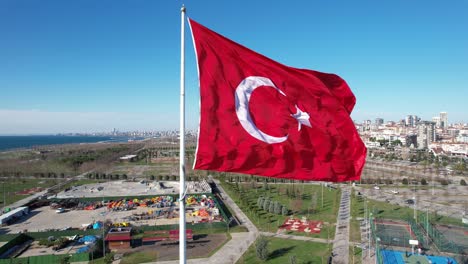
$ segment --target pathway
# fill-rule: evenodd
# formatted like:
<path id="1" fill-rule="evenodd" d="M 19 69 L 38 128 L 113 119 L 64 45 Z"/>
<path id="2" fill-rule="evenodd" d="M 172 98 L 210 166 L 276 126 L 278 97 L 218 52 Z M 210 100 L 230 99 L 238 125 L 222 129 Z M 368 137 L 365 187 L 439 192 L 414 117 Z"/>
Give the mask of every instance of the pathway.
<path id="1" fill-rule="evenodd" d="M 345 264 L 349 263 L 349 221 L 350 217 L 351 195 L 350 186 L 341 186 L 342 193 L 336 228 L 335 237 L 333 245 L 333 249 L 332 253 L 333 257 L 333 264 Z"/>

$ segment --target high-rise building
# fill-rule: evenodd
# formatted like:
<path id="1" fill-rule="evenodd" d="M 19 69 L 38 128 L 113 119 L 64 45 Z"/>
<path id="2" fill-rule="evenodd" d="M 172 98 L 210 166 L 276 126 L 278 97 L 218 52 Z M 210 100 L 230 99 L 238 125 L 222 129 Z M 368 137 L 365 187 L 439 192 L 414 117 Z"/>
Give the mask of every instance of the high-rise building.
<path id="1" fill-rule="evenodd" d="M 448 116 L 447 112 L 440 112 L 439 116 L 440 120 L 440 127 L 445 129 L 449 126 L 448 121 Z"/>
<path id="2" fill-rule="evenodd" d="M 439 116 L 435 116 L 437 117 L 432 117 L 432 122 L 434 122 L 436 127 L 439 128 L 443 127 L 441 125 L 441 120 Z"/>
<path id="3" fill-rule="evenodd" d="M 375 124 L 378 126 L 385 124 L 384 123 L 384 119 L 382 118 L 376 118 L 375 120 Z"/>
<path id="4" fill-rule="evenodd" d="M 418 123 L 417 148 L 420 149 L 427 149 L 430 143 L 431 144 L 436 139 L 435 130 L 435 122 L 423 121 Z"/>
<path id="5" fill-rule="evenodd" d="M 365 130 L 370 130 L 371 128 L 371 120 L 365 120 L 364 123 Z"/>
<path id="6" fill-rule="evenodd" d="M 413 126 L 413 116 L 411 115 L 407 115 L 405 119 L 405 122 L 406 126 L 411 127 Z"/>
<path id="7" fill-rule="evenodd" d="M 406 126 L 411 127 L 415 127 L 420 120 L 420 118 L 418 116 L 414 115 L 407 115 L 405 119 L 405 122 Z"/>

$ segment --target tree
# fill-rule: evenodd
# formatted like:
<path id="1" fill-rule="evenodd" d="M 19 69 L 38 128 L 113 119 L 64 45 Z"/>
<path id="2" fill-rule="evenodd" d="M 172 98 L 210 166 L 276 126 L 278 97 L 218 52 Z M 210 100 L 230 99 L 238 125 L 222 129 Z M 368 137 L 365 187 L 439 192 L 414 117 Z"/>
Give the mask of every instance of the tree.
<path id="1" fill-rule="evenodd" d="M 284 217 L 285 216 L 289 214 L 289 211 L 287 207 L 286 206 L 282 206 L 281 213 Z"/>
<path id="2" fill-rule="evenodd" d="M 297 262 L 296 256 L 294 255 L 293 255 L 289 257 L 289 263 L 292 264 L 296 264 Z"/>
<path id="3" fill-rule="evenodd" d="M 270 202 L 269 207 L 269 211 L 268 209 L 269 213 L 274 214 L 275 210 L 275 203 L 274 202 Z"/>
<path id="4" fill-rule="evenodd" d="M 278 215 L 282 214 L 281 213 L 282 206 L 277 200 L 275 203 L 274 213 Z"/>
<path id="5" fill-rule="evenodd" d="M 263 210 L 268 211 L 270 203 L 270 201 L 268 197 L 264 200 L 263 206 Z"/>
<path id="6" fill-rule="evenodd" d="M 262 196 L 258 198 L 257 201 L 257 205 L 261 210 L 263 207 L 264 199 Z"/>
<path id="7" fill-rule="evenodd" d="M 267 183 L 266 180 L 265 180 L 263 184 L 263 188 L 264 190 L 268 190 L 269 188 Z"/>
<path id="8" fill-rule="evenodd" d="M 449 184 L 447 180 L 446 179 L 442 179 L 439 181 L 441 185 L 445 185 L 445 186 Z"/>
<path id="9" fill-rule="evenodd" d="M 408 185 L 408 179 L 407 178 L 403 178 L 402 183 L 402 184 L 407 185 Z"/>
<path id="10" fill-rule="evenodd" d="M 421 181 L 421 185 L 427 185 L 428 184 L 426 180 L 426 179 L 423 178 Z"/>
<path id="11" fill-rule="evenodd" d="M 151 175 L 150 178 L 150 180 L 154 181 L 155 180 L 155 176 L 153 175 Z"/>
<path id="12" fill-rule="evenodd" d="M 460 180 L 460 185 L 465 186 L 467 185 L 466 181 L 463 179 Z"/>
<path id="13" fill-rule="evenodd" d="M 114 253 L 110 253 L 106 254 L 106 255 L 104 259 L 104 263 L 109 264 L 113 263 L 114 257 Z"/>
<path id="14" fill-rule="evenodd" d="M 291 201 L 291 207 L 294 212 L 298 212 L 300 211 L 302 207 L 302 202 L 303 204 L 302 200 L 298 199 L 294 199 L 296 200 Z"/>
<path id="15" fill-rule="evenodd" d="M 317 203 L 318 197 L 317 199 L 317 194 L 318 193 L 314 192 L 311 198 L 311 202 L 310 207 L 312 213 L 315 213 L 317 208 Z"/>
<path id="16" fill-rule="evenodd" d="M 268 240 L 263 236 L 259 236 L 259 237 L 256 244 L 256 254 L 259 259 L 264 261 L 267 260 L 269 254 L 268 249 Z"/>

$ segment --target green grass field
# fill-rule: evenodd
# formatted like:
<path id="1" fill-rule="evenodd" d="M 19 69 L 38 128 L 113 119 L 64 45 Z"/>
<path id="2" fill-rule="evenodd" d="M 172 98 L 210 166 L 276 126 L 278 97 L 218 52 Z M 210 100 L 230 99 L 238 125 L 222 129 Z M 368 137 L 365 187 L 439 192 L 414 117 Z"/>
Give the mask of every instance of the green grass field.
<path id="1" fill-rule="evenodd" d="M 332 244 L 319 243 L 307 241 L 288 240 L 276 238 L 267 238 L 269 242 L 268 247 L 269 257 L 265 262 L 257 258 L 255 248 L 255 243 L 250 247 L 237 263 L 238 264 L 249 264 L 260 263 L 279 264 L 290 263 L 290 259 L 293 255 L 296 259 L 296 263 L 326 263 L 331 252 Z"/>
<path id="2" fill-rule="evenodd" d="M 272 232 L 276 232 L 279 226 L 283 224 L 287 216 L 272 214 L 257 207 L 257 199 L 261 196 L 265 197 L 267 196 L 273 201 L 277 201 L 284 205 L 289 209 L 291 214 L 300 218 L 303 216 L 310 220 L 319 220 L 325 223 L 320 234 L 311 234 L 308 236 L 323 238 L 334 238 L 336 219 L 339 205 L 340 191 L 335 189 L 323 188 L 323 206 L 322 208 L 321 185 L 303 184 L 268 184 L 268 190 L 264 190 L 263 185 L 258 183 L 253 184 L 249 183 L 234 184 L 234 183 L 221 182 L 222 186 L 241 209 L 257 227 L 261 231 Z M 287 234 L 302 235 L 307 235 L 304 233 L 290 232 Z M 287 195 L 287 193 L 296 193 L 296 198 Z"/>
<path id="3" fill-rule="evenodd" d="M 350 241 L 356 242 L 360 242 L 361 240 L 360 226 L 360 222 L 357 218 L 364 218 L 364 209 L 362 199 L 363 201 L 362 197 L 356 195 L 356 193 L 354 189 L 353 188 L 351 195 L 351 208 L 350 212 L 352 217 L 350 221 Z"/>
<path id="4" fill-rule="evenodd" d="M 125 254 L 120 263 L 123 264 L 133 264 L 157 261 L 158 255 L 156 251 L 144 251 L 140 252 L 134 252 L 129 254 Z"/>
<path id="5" fill-rule="evenodd" d="M 355 247 L 351 246 L 349 248 L 349 263 L 352 264 L 362 264 L 362 249 L 358 247 L 354 246 Z"/>
<path id="6" fill-rule="evenodd" d="M 24 198 L 30 195 L 23 195 L 16 193 L 18 192 L 36 187 L 40 187 L 45 189 L 59 183 L 60 179 L 21 179 L 11 178 L 1 183 L 0 188 L 0 203 L 3 207 L 3 198 L 5 198 L 5 204 L 6 206 Z"/>

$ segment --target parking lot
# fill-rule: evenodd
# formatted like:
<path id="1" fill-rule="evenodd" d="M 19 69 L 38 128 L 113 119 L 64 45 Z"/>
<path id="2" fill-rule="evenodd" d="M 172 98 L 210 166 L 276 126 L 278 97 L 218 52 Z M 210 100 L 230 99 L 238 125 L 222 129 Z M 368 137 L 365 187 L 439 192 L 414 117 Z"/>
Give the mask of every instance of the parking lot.
<path id="1" fill-rule="evenodd" d="M 407 202 L 409 200 L 415 200 L 416 205 L 419 210 L 423 210 L 436 211 L 441 214 L 457 218 L 461 218 L 468 207 L 468 187 L 464 186 L 455 186 L 455 185 L 440 187 L 436 187 L 432 190 L 432 186 L 424 186 L 423 190 L 421 186 L 401 186 L 380 185 L 380 189 L 370 188 L 364 188 L 359 186 L 355 189 L 364 195 L 373 199 L 381 201 L 386 201 L 390 203 L 405 206 L 413 207 L 414 205 Z"/>

